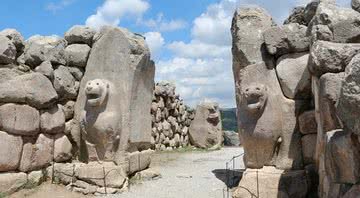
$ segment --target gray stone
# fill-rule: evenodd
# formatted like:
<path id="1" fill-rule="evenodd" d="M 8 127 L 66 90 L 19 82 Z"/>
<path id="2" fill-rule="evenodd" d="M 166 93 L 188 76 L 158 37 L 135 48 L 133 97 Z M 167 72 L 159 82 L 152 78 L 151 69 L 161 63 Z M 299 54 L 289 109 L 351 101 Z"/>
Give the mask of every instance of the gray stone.
<path id="1" fill-rule="evenodd" d="M 60 104 L 55 106 L 49 109 L 43 111 L 41 115 L 41 120 L 40 124 L 41 132 L 43 133 L 54 134 L 63 133 L 65 129 L 65 116 Z"/>
<path id="2" fill-rule="evenodd" d="M 239 134 L 235 132 L 231 131 L 224 131 L 224 145 L 227 146 L 240 146 Z"/>
<path id="3" fill-rule="evenodd" d="M 326 145 L 325 154 L 325 170 L 327 174 L 331 177 L 331 182 L 338 183 L 343 183 L 356 184 L 360 179 L 360 153 L 358 149 L 358 140 L 353 136 L 355 135 L 341 130 L 337 130 L 326 133 L 328 141 Z"/>
<path id="4" fill-rule="evenodd" d="M 311 90 L 311 76 L 307 67 L 309 55 L 306 53 L 299 53 L 295 54 L 288 54 L 283 56 L 279 58 L 276 69 L 278 78 L 283 92 L 285 96 L 291 99 L 309 99 L 312 97 Z"/>
<path id="5" fill-rule="evenodd" d="M 357 198 L 359 196 L 360 192 L 360 185 L 353 185 L 350 189 L 350 190 L 345 193 L 343 197 L 342 195 L 342 198 Z"/>
<path id="6" fill-rule="evenodd" d="M 351 3 L 352 8 L 355 10 L 355 11 L 360 12 L 360 1 L 358 0 L 352 0 Z"/>
<path id="7" fill-rule="evenodd" d="M 40 73 L 42 74 L 51 80 L 53 80 L 54 76 L 54 70 L 50 61 L 44 61 L 44 62 L 40 64 L 40 65 L 35 68 L 35 71 Z"/>
<path id="8" fill-rule="evenodd" d="M 53 64 L 58 65 L 60 64 L 65 65 L 66 63 L 64 56 L 64 50 L 67 44 L 67 42 L 63 39 L 59 37 L 55 36 L 41 36 L 37 35 L 29 38 L 26 42 L 24 50 L 24 60 L 26 64 L 30 66 L 35 67 L 41 64 L 41 63 L 45 61 L 49 61 Z"/>
<path id="9" fill-rule="evenodd" d="M 18 135 L 22 135 L 29 136 L 36 135 L 39 131 L 40 127 L 40 118 L 39 111 L 32 107 L 25 105 L 20 105 L 10 103 L 0 106 L 0 130 L 5 131 L 11 134 Z"/>
<path id="10" fill-rule="evenodd" d="M 282 198 L 305 198 L 307 194 L 308 189 L 308 185 L 306 179 L 305 171 L 301 170 L 297 171 L 287 171 L 275 169 L 274 167 L 265 167 L 261 169 L 248 169 L 243 173 L 242 178 L 238 186 L 234 192 L 232 198 L 249 198 L 256 197 L 277 198 L 281 197 Z"/>
<path id="11" fill-rule="evenodd" d="M 24 73 L 17 69 L 13 68 L 0 68 L 0 84 L 7 81 L 12 79 L 16 77 L 24 74 Z"/>
<path id="12" fill-rule="evenodd" d="M 309 110 L 311 111 L 307 111 L 301 114 L 298 119 L 299 119 L 299 128 L 301 133 L 305 135 L 310 134 L 316 134 L 317 132 L 317 123 L 315 117 L 315 111 L 313 110 Z"/>
<path id="13" fill-rule="evenodd" d="M 72 157 L 72 145 L 68 138 L 64 135 L 60 135 L 59 137 L 56 137 L 56 139 L 54 143 L 54 161 L 57 162 L 62 162 L 70 160 Z"/>
<path id="14" fill-rule="evenodd" d="M 311 43 L 314 43 L 319 40 L 326 41 L 332 41 L 334 37 L 333 33 L 329 27 L 325 25 L 316 25 L 312 27 L 311 32 Z"/>
<path id="15" fill-rule="evenodd" d="M 360 44 L 347 44 L 335 43 L 324 41 L 319 41 L 314 43 L 311 49 L 310 53 L 309 64 L 309 68 L 310 72 L 314 75 L 319 76 L 326 73 L 335 73 L 344 72 L 345 68 L 356 54 L 360 52 Z"/>
<path id="16" fill-rule="evenodd" d="M 70 72 L 67 67 L 63 66 L 59 66 L 54 72 L 54 80 L 53 84 L 56 91 L 62 99 L 76 99 L 79 87 L 79 82 L 77 82 Z"/>
<path id="17" fill-rule="evenodd" d="M 310 38 L 306 35 L 307 27 L 296 23 L 285 25 L 281 27 L 273 27 L 264 32 L 264 37 L 266 46 L 269 53 L 273 55 L 279 56 L 290 53 L 303 52 L 308 51 L 310 43 Z"/>
<path id="18" fill-rule="evenodd" d="M 0 144 L 2 148 L 1 150 L 0 148 L 0 172 L 16 171 L 19 166 L 22 150 L 22 143 L 23 145 L 22 138 L 19 136 L 14 136 L 0 131 Z M 1 182 L 0 185 L 1 187 Z"/>
<path id="19" fill-rule="evenodd" d="M 65 120 L 67 121 L 73 118 L 74 114 L 75 101 L 68 101 L 63 105 L 61 105 L 61 109 L 63 110 L 65 116 Z"/>
<path id="20" fill-rule="evenodd" d="M 315 162 L 315 158 L 317 139 L 317 134 L 310 134 L 302 137 L 302 152 L 303 156 L 304 164 L 314 164 Z"/>
<path id="21" fill-rule="evenodd" d="M 316 13 L 313 18 L 309 25 L 309 31 L 312 32 L 312 28 L 316 25 L 326 25 L 332 30 L 333 34 L 333 41 L 336 42 L 355 43 L 359 41 L 360 37 L 359 33 L 360 27 L 359 25 L 360 21 L 360 13 L 355 11 L 350 8 L 340 7 L 333 3 L 323 3 L 321 2 L 318 6 Z"/>
<path id="22" fill-rule="evenodd" d="M 77 81 L 81 81 L 82 78 L 84 74 L 84 69 L 79 67 L 68 67 L 69 72 L 70 72 Z"/>
<path id="23" fill-rule="evenodd" d="M 189 129 L 189 133 L 191 144 L 197 147 L 206 149 L 211 148 L 215 149 L 221 147 L 223 143 L 223 133 L 222 128 L 221 117 L 219 109 L 219 105 L 214 102 L 206 101 L 199 104 L 196 109 L 196 113 L 195 118 L 191 124 Z"/>
<path id="24" fill-rule="evenodd" d="M 26 185 L 27 181 L 27 177 L 26 173 L 1 173 L 0 176 L 0 191 L 4 196 L 9 195 L 21 189 Z"/>
<path id="25" fill-rule="evenodd" d="M 84 44 L 74 44 L 67 46 L 65 49 L 65 57 L 68 65 L 72 66 L 85 67 L 88 59 L 89 54 L 91 49 L 88 45 Z"/>
<path id="26" fill-rule="evenodd" d="M 44 182 L 46 178 L 45 179 L 45 175 L 43 171 L 44 170 L 39 170 L 41 171 L 34 171 L 29 173 L 28 176 L 28 185 L 30 185 L 32 187 L 38 186 L 43 182 Z"/>
<path id="27" fill-rule="evenodd" d="M 0 64 L 9 64 L 14 62 L 16 57 L 17 52 L 15 46 L 10 39 L 5 36 L 0 35 Z"/>
<path id="28" fill-rule="evenodd" d="M 155 170 L 147 169 L 136 173 L 133 177 L 134 178 L 138 180 L 145 181 L 155 180 L 161 178 L 161 174 L 157 171 Z"/>
<path id="29" fill-rule="evenodd" d="M 100 108 L 104 108 L 106 112 L 104 115 L 112 112 L 116 112 L 113 124 L 119 124 L 112 130 L 117 131 L 121 131 L 119 145 L 114 157 L 118 164 L 124 160 L 122 156 L 129 145 L 133 147 L 139 147 L 140 150 L 150 148 L 151 134 L 151 114 L 143 111 L 150 111 L 154 85 L 154 77 L 155 69 L 153 61 L 150 60 L 150 53 L 143 37 L 131 33 L 124 29 L 109 27 L 103 27 L 100 31 L 94 44 L 87 63 L 85 75 L 81 81 L 80 90 L 75 109 L 75 119 L 80 122 L 85 114 L 92 117 L 94 123 L 98 118 L 98 123 L 101 123 L 101 117 L 97 118 L 96 111 Z M 91 99 L 92 95 L 85 91 L 88 83 L 97 79 L 109 83 L 110 90 L 106 105 L 99 104 L 90 105 L 91 101 L 101 101 Z"/>
<path id="30" fill-rule="evenodd" d="M 79 43 L 82 44 L 87 44 L 90 46 L 91 46 L 93 42 L 93 38 L 96 33 L 97 32 L 93 29 L 89 27 L 82 26 L 76 25 L 77 26 L 73 26 L 70 30 L 65 33 L 65 38 L 69 44 Z"/>
<path id="31" fill-rule="evenodd" d="M 320 2 L 319 0 L 313 0 L 305 6 L 304 17 L 304 19 L 307 24 L 308 25 L 315 15 L 316 13 L 317 8 Z"/>
<path id="32" fill-rule="evenodd" d="M 54 141 L 50 136 L 42 134 L 40 134 L 36 140 L 33 137 L 23 138 L 24 143 L 23 150 L 21 158 L 19 170 L 23 172 L 27 172 L 35 170 L 39 170 L 48 166 L 49 166 L 53 159 L 53 155 Z"/>
<path id="33" fill-rule="evenodd" d="M 342 120 L 344 125 L 353 132 L 359 135 L 360 133 L 360 120 L 358 119 L 360 111 L 359 107 L 360 99 L 360 56 L 358 53 L 352 60 L 347 67 L 345 73 L 345 78 L 342 84 L 341 92 L 338 103 L 337 107 L 337 111 L 341 120 Z"/>
<path id="34" fill-rule="evenodd" d="M 18 103 L 26 103 L 37 108 L 44 108 L 48 107 L 57 100 L 58 96 L 51 83 L 49 79 L 48 79 L 43 75 L 39 73 L 31 73 L 23 75 L 13 78 L 12 80 L 6 81 L 0 84 L 0 102 L 5 103 L 11 102 Z"/>
<path id="35" fill-rule="evenodd" d="M 46 170 L 47 174 L 47 177 L 54 181 L 57 181 L 65 185 L 76 181 L 75 172 L 79 166 L 81 164 L 77 163 L 54 163 L 54 165 L 53 166 L 49 166 Z"/>
<path id="36" fill-rule="evenodd" d="M 231 29 L 233 41 L 233 49 L 232 47 L 233 54 L 237 54 L 233 58 L 234 63 L 233 66 L 233 71 L 236 72 L 240 69 L 248 65 L 263 61 L 269 61 L 268 64 L 272 65 L 271 61 L 272 61 L 265 48 L 264 45 L 263 33 L 270 28 L 276 24 L 273 21 L 271 16 L 262 8 L 253 7 L 251 8 L 240 8 L 236 10 L 234 16 Z"/>
<path id="37" fill-rule="evenodd" d="M 306 8 L 302 6 L 298 6 L 294 8 L 293 9 L 288 17 L 284 22 L 284 25 L 292 23 L 298 23 L 298 24 L 307 26 L 307 21 L 306 23 L 304 15 L 305 9 Z"/>
<path id="38" fill-rule="evenodd" d="M 146 151 L 137 152 L 133 152 L 129 154 L 129 165 L 128 170 L 125 171 L 130 175 L 137 172 L 144 170 L 150 166 L 151 160 L 151 156 L 153 155 L 154 151 L 150 150 L 146 150 Z"/>
<path id="39" fill-rule="evenodd" d="M 1 36 L 5 36 L 9 39 L 10 39 L 17 49 L 18 52 L 21 52 L 23 49 L 25 45 L 23 36 L 16 30 L 14 29 L 5 29 L 0 32 L 0 38 Z"/>

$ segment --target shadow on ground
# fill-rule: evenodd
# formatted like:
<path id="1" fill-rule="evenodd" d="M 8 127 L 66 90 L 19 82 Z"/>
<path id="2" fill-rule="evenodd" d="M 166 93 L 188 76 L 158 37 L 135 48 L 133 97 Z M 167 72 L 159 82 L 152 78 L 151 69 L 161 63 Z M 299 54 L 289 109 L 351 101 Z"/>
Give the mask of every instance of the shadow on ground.
<path id="1" fill-rule="evenodd" d="M 224 169 L 216 169 L 211 172 L 216 176 L 216 178 L 224 182 L 228 188 L 230 188 L 237 187 L 242 177 L 242 175 L 245 170 L 243 169 L 230 170 Z"/>

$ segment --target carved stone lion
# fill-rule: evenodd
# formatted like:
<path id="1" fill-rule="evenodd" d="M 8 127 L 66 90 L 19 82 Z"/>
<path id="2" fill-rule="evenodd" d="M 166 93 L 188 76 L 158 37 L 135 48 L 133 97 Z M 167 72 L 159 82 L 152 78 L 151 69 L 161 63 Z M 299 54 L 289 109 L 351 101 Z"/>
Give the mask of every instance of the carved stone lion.
<path id="1" fill-rule="evenodd" d="M 98 79 L 87 81 L 85 89 L 86 103 L 81 119 L 81 131 L 82 139 L 86 142 L 89 158 L 90 161 L 97 160 L 112 160 L 117 148 L 119 143 L 120 133 L 118 129 L 119 123 L 119 117 L 116 112 L 109 103 L 110 94 L 113 94 L 112 84 L 106 80 Z"/>

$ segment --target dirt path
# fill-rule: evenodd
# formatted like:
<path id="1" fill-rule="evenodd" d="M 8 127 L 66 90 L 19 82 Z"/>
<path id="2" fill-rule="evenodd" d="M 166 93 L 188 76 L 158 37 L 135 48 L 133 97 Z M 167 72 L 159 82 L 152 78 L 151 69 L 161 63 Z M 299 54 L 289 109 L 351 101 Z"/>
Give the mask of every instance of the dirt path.
<path id="1" fill-rule="evenodd" d="M 225 182 L 225 162 L 233 157 L 233 156 L 241 154 L 243 152 L 242 148 L 224 148 L 220 150 L 211 152 L 198 152 L 176 153 L 163 153 L 155 155 L 151 169 L 156 170 L 161 173 L 162 178 L 154 181 L 147 181 L 131 187 L 129 192 L 123 194 L 107 196 L 110 198 L 223 198 L 223 190 L 226 186 Z M 236 167 L 239 168 L 243 168 L 242 159 L 238 159 Z"/>

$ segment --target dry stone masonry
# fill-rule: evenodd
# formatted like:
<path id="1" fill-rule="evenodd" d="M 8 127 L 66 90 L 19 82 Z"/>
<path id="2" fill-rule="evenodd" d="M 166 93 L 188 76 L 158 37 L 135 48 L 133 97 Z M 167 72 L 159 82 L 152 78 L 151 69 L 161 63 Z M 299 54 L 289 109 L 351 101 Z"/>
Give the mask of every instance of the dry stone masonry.
<path id="1" fill-rule="evenodd" d="M 245 152 L 244 161 L 247 169 L 244 173 L 238 187 L 232 196 L 238 198 L 253 197 L 291 197 L 354 198 L 359 196 L 360 168 L 360 124 L 359 120 L 360 66 L 360 53 L 359 48 L 360 38 L 359 23 L 360 25 L 359 1 L 352 0 L 352 9 L 339 7 L 333 1 L 315 0 L 305 6 L 295 8 L 283 25 L 276 25 L 269 14 L 264 9 L 253 7 L 236 9 L 232 24 L 233 48 L 233 69 L 236 88 L 239 134 Z"/>
<path id="2" fill-rule="evenodd" d="M 153 148 L 157 150 L 172 150 L 178 148 L 190 146 L 189 131 L 190 125 L 195 116 L 195 111 L 189 107 L 185 105 L 183 100 L 181 99 L 179 95 L 175 93 L 176 86 L 169 82 L 160 82 L 155 85 L 153 97 L 152 102 L 151 112 L 152 118 L 152 128 L 151 132 L 152 138 L 151 143 Z"/>
<path id="3" fill-rule="evenodd" d="M 26 40 L 15 29 L 7 29 L 0 32 L 0 145 L 0 195 L 8 195 L 26 186 L 38 185 L 47 178 L 65 185 L 68 189 L 85 194 L 108 194 L 120 192 L 128 187 L 128 176 L 147 168 L 151 160 L 152 151 L 148 150 L 151 146 L 151 100 L 153 95 L 155 67 L 150 58 L 150 53 L 143 37 L 120 28 L 104 27 L 99 31 L 83 26 L 75 26 L 65 33 L 65 38 L 54 36 L 33 36 Z"/>

